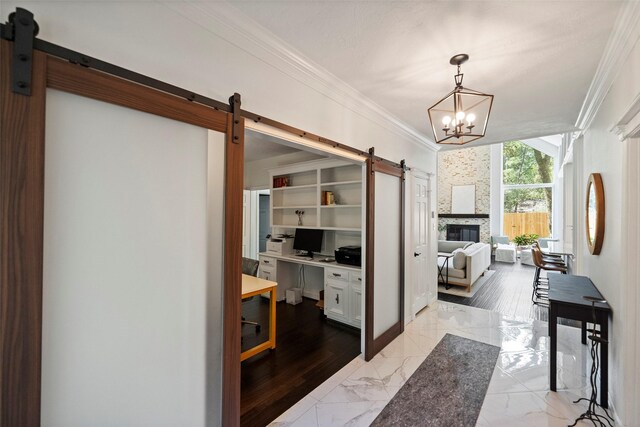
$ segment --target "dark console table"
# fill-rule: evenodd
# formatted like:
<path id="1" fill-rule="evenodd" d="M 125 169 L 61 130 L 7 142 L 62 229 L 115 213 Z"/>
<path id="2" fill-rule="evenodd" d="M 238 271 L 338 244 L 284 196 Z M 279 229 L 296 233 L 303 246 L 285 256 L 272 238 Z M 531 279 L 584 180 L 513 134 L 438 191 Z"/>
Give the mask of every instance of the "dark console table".
<path id="1" fill-rule="evenodd" d="M 559 317 L 576 320 L 582 322 L 582 344 L 586 344 L 586 322 L 593 322 L 593 304 L 582 297 L 589 296 L 604 299 L 589 277 L 549 273 L 549 289 L 548 293 L 549 305 L 550 366 L 550 389 L 556 392 L 557 374 L 557 318 Z M 600 347 L 601 370 L 600 375 L 600 403 L 602 407 L 608 408 L 608 343 L 608 319 L 612 312 L 611 307 L 605 303 L 595 303 L 596 323 L 600 325 L 601 337 L 605 340 Z"/>

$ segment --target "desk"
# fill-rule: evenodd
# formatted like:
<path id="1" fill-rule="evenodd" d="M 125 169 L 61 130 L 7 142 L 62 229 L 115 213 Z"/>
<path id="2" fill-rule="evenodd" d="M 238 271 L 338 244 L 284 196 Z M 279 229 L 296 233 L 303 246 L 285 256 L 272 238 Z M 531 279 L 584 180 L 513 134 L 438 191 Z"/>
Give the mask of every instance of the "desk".
<path id="1" fill-rule="evenodd" d="M 293 255 L 283 255 L 268 252 L 259 254 L 260 262 L 259 277 L 279 282 L 276 294 L 276 300 L 281 301 L 285 299 L 285 290 L 295 287 L 303 287 L 300 278 L 302 265 L 302 275 L 305 282 L 303 296 L 315 299 L 320 299 L 320 292 L 324 291 L 324 314 L 330 319 L 356 327 L 361 329 L 362 321 L 361 317 L 363 301 L 361 267 L 342 264 L 334 262 L 321 262 L 322 256 L 316 258 L 300 257 Z"/>
<path id="2" fill-rule="evenodd" d="M 338 263 L 335 261 L 327 262 L 319 261 L 325 257 L 320 256 L 313 258 L 291 255 L 281 255 L 269 252 L 261 252 L 258 256 L 273 258 L 282 261 L 298 264 L 310 265 L 324 268 L 329 267 L 344 269 L 352 271 L 361 271 L 361 267 L 345 264 Z"/>
<path id="3" fill-rule="evenodd" d="M 271 296 L 270 301 L 269 340 L 243 352 L 242 351 L 240 360 L 243 361 L 250 357 L 268 349 L 276 349 L 276 303 L 275 294 L 277 283 L 252 276 L 243 274 L 242 277 L 242 294 L 241 298 L 243 299 L 269 292 Z"/>
<path id="4" fill-rule="evenodd" d="M 550 366 L 550 390 L 556 391 L 557 374 L 556 370 L 557 364 L 557 317 L 582 321 L 582 344 L 586 344 L 586 322 L 593 322 L 592 304 L 582 296 L 590 296 L 604 299 L 589 277 L 548 273 L 549 283 L 549 289 L 548 293 L 549 305 Z M 605 341 L 600 348 L 601 371 L 600 376 L 600 403 L 603 408 L 608 408 L 608 345 Z M 608 304 L 595 303 L 596 323 L 600 325 L 601 337 L 608 341 L 608 318 L 612 311 Z"/>
<path id="5" fill-rule="evenodd" d="M 270 252 L 261 252 L 259 256 L 260 263 L 258 277 L 270 280 L 277 281 L 278 285 L 276 293 L 276 300 L 281 301 L 285 300 L 286 294 L 286 290 L 296 287 L 302 287 L 300 280 L 300 266 L 309 266 L 305 270 L 306 285 L 303 296 L 315 299 L 319 299 L 319 292 L 325 288 L 325 272 L 330 270 L 339 269 L 343 271 L 345 278 L 351 272 L 360 272 L 361 268 L 358 266 L 347 265 L 334 262 L 322 262 L 323 256 L 313 258 L 296 256 L 292 254 L 281 255 Z"/>

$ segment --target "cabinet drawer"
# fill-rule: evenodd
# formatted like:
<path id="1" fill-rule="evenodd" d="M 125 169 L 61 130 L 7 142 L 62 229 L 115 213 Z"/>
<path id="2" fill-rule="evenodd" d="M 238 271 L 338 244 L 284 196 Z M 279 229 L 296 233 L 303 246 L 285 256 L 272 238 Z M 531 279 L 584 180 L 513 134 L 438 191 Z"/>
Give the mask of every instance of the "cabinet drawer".
<path id="1" fill-rule="evenodd" d="M 271 271 L 266 271 L 262 269 L 261 269 L 258 274 L 258 277 L 263 279 L 273 281 L 277 281 L 277 278 L 275 273 Z"/>
<path id="2" fill-rule="evenodd" d="M 274 266 L 264 265 L 260 265 L 259 270 L 261 272 L 263 272 L 271 274 L 274 276 L 276 275 L 276 267 Z"/>
<path id="3" fill-rule="evenodd" d="M 345 282 L 349 280 L 349 271 L 340 269 L 329 268 L 325 268 L 325 279 L 328 280 L 334 280 L 345 281 Z"/>
<path id="4" fill-rule="evenodd" d="M 270 267 L 276 267 L 277 260 L 274 258 L 262 256 L 261 255 L 259 260 L 260 262 L 260 268 L 272 266 Z"/>

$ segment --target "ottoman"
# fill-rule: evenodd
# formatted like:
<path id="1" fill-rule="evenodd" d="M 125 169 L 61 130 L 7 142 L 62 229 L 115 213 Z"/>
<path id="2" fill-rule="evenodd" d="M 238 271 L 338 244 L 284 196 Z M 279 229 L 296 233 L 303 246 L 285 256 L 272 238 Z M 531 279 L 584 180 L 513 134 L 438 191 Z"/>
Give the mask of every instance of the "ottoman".
<path id="1" fill-rule="evenodd" d="M 521 264 L 535 266 L 532 255 L 532 250 L 530 249 L 522 249 L 520 253 L 520 256 Z"/>
<path id="2" fill-rule="evenodd" d="M 505 244 L 498 244 L 495 253 L 495 261 L 499 262 L 516 263 L 516 249 L 514 246 Z"/>

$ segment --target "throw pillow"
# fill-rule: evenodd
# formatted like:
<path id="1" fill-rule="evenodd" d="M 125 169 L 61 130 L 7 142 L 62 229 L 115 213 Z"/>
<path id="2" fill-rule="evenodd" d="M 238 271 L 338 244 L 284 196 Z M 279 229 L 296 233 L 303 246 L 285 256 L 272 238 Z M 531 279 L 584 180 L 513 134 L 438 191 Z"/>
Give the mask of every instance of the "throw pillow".
<path id="1" fill-rule="evenodd" d="M 459 248 L 453 251 L 453 256 L 452 261 L 453 268 L 456 269 L 461 270 L 466 268 L 466 255 L 464 251 L 464 250 Z"/>

